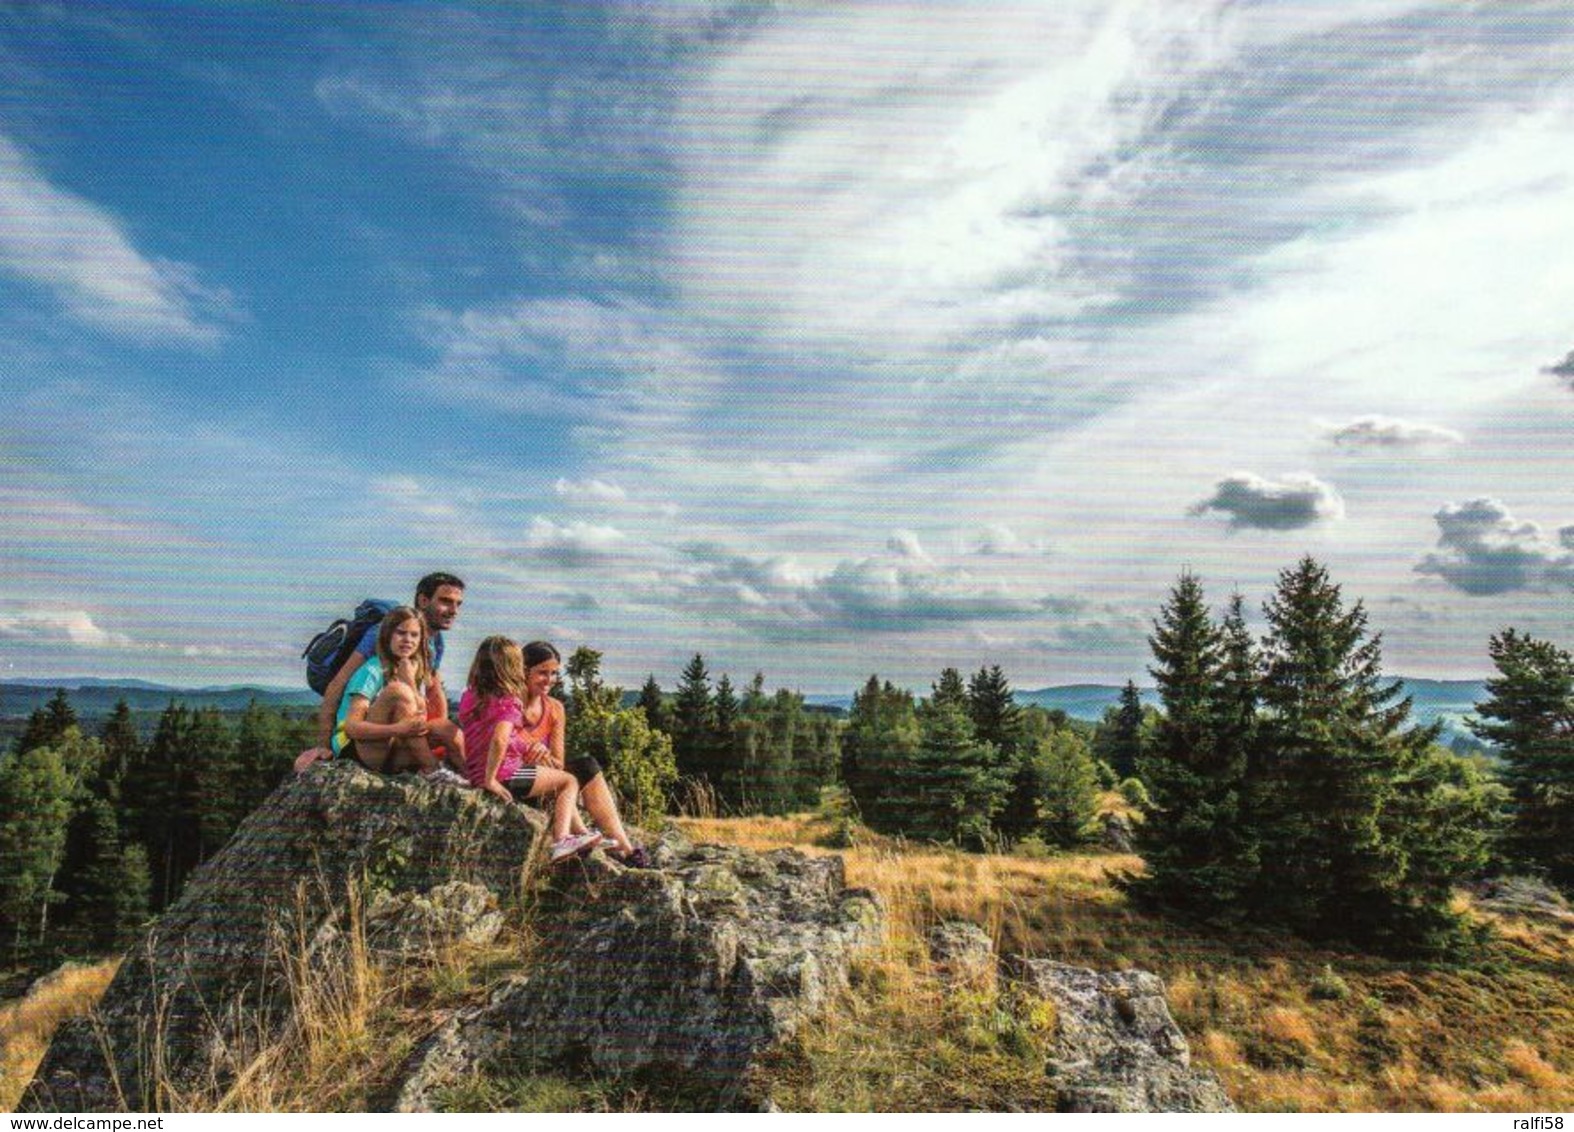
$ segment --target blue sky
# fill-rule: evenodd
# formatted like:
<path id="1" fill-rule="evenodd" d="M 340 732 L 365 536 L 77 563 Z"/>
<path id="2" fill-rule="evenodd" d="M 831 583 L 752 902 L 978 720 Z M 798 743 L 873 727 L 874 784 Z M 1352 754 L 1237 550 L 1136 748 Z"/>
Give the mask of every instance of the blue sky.
<path id="1" fill-rule="evenodd" d="M 1509 623 L 1569 645 L 1574 578 L 1574 272 L 1574 10 L 1564 3 L 1253 2 L 969 4 L 629 3 L 561 5 L 23 4 L 0 10 L 0 624 L 0 677 L 137 676 L 186 684 L 300 682 L 297 655 L 313 629 L 366 595 L 402 596 L 427 569 L 452 569 L 471 583 L 451 657 L 493 631 L 603 649 L 612 679 L 671 683 L 696 649 L 721 673 L 843 693 L 873 672 L 922 688 L 943 665 L 1002 664 L 1018 687 L 1143 676 L 1150 617 L 1185 566 L 1221 601 L 1237 586 L 1255 609 L 1281 570 L 1309 551 L 1369 608 L 1391 671 L 1442 678 L 1485 674 L 1487 635 Z"/>

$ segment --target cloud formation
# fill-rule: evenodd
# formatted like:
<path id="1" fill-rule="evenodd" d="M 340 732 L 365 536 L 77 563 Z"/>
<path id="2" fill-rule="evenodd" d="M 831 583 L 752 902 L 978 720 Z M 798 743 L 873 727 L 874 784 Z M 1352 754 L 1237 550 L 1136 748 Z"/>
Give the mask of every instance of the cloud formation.
<path id="1" fill-rule="evenodd" d="M 201 285 L 191 265 L 146 257 L 135 248 L 118 221 L 91 201 L 53 186 L 14 142 L 0 133 L 0 270 L 50 292 L 73 318 L 106 331 L 137 340 L 194 344 L 210 343 L 222 336 L 222 322 L 234 312 L 229 294 Z"/>
<path id="2" fill-rule="evenodd" d="M 1324 425 L 1323 432 L 1325 439 L 1339 447 L 1353 449 L 1389 449 L 1458 444 L 1463 442 L 1463 436 L 1456 431 L 1438 426 L 1374 415 L 1361 417 L 1342 425 Z"/>
<path id="3" fill-rule="evenodd" d="M 133 641 L 124 634 L 106 630 L 97 625 L 89 613 L 82 610 L 26 610 L 12 613 L 0 613 L 0 641 L 56 646 L 70 646 L 93 649 L 130 647 Z"/>
<path id="4" fill-rule="evenodd" d="M 1310 475 L 1289 475 L 1278 481 L 1269 480 L 1251 473 L 1239 472 L 1219 481 L 1212 496 L 1193 505 L 1189 510 L 1189 514 L 1200 515 L 1212 510 L 1227 515 L 1231 529 L 1294 530 L 1304 528 L 1319 522 L 1344 517 L 1343 502 L 1334 488 Z"/>
<path id="5" fill-rule="evenodd" d="M 529 555 L 565 566 L 584 566 L 616 555 L 629 541 L 623 532 L 613 527 L 577 521 L 561 526 L 546 517 L 536 516 L 524 539 L 524 549 Z"/>
<path id="6" fill-rule="evenodd" d="M 593 478 L 577 481 L 560 478 L 554 483 L 554 491 L 562 499 L 574 503 L 619 504 L 626 502 L 627 492 L 616 484 Z"/>
<path id="7" fill-rule="evenodd" d="M 1418 573 L 1437 576 L 1458 590 L 1473 596 L 1488 596 L 1523 590 L 1560 591 L 1574 589 L 1574 525 L 1560 528 L 1556 542 L 1548 538 L 1537 523 L 1517 520 L 1499 500 L 1484 497 L 1442 507 L 1434 516 L 1439 528 L 1438 552 L 1429 554 L 1414 568 Z"/>

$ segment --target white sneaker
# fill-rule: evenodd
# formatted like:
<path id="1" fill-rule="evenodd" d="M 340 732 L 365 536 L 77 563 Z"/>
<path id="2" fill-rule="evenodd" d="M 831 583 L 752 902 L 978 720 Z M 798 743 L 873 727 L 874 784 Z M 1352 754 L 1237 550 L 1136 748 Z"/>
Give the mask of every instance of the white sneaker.
<path id="1" fill-rule="evenodd" d="M 421 777 L 428 782 L 467 787 L 471 785 L 468 779 L 456 772 L 446 765 L 440 765 L 432 770 L 421 773 Z"/>
<path id="2" fill-rule="evenodd" d="M 600 834 L 570 835 L 554 843 L 550 852 L 550 861 L 554 864 L 592 849 L 600 843 Z"/>

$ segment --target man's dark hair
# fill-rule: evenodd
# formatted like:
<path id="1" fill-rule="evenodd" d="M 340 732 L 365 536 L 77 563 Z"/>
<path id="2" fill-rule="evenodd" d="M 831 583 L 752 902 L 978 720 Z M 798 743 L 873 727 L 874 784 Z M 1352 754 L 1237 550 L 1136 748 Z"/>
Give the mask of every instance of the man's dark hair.
<path id="1" fill-rule="evenodd" d="M 433 572 L 421 578 L 416 587 L 416 597 L 430 599 L 435 596 L 437 589 L 443 586 L 451 586 L 463 590 L 466 584 L 455 575 L 443 572 Z"/>

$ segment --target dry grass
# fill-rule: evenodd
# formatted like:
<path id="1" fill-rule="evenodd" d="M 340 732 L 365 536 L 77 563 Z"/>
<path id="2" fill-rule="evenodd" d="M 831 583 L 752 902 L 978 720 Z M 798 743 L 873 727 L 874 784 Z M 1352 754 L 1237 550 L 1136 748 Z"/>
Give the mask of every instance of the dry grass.
<path id="1" fill-rule="evenodd" d="M 119 959 L 112 959 L 88 966 L 67 966 L 38 982 L 24 998 L 0 1007 L 0 1109 L 12 1111 L 41 1060 L 58 1025 L 66 1019 L 85 1015 L 94 1007 L 119 967 Z"/>
<path id="2" fill-rule="evenodd" d="M 1173 1013 L 1192 1041 L 1195 1061 L 1216 1071 L 1238 1106 L 1250 1111 L 1565 1111 L 1574 1106 L 1574 940 L 1542 925 L 1512 920 L 1474 967 L 1408 965 L 1365 955 L 1324 950 L 1275 934 L 1238 929 L 1215 931 L 1144 914 L 1128 904 L 1111 877 L 1141 868 L 1137 858 L 1093 853 L 1035 859 L 975 855 L 901 843 L 856 830 L 851 849 L 827 849 L 837 823 L 821 815 L 679 822 L 686 835 L 766 850 L 793 845 L 809 853 L 841 852 L 850 882 L 882 893 L 893 926 L 885 953 L 861 966 L 847 999 L 781 1063 L 777 1102 L 788 1108 L 917 1108 L 926 1089 L 931 1107 L 1001 1109 L 1053 1100 L 999 1052 L 949 1035 L 1011 1030 L 1010 1012 L 988 1004 L 960 1002 L 928 968 L 921 941 L 928 926 L 942 919 L 968 919 L 986 928 L 1003 951 L 1103 968 L 1146 967 L 1167 979 Z M 1338 998 L 1326 994 L 1331 974 L 1342 984 Z M 1020 1034 L 1003 1039 L 1010 1048 L 1022 1048 Z M 958 1010 L 973 1019 L 958 1028 Z"/>

